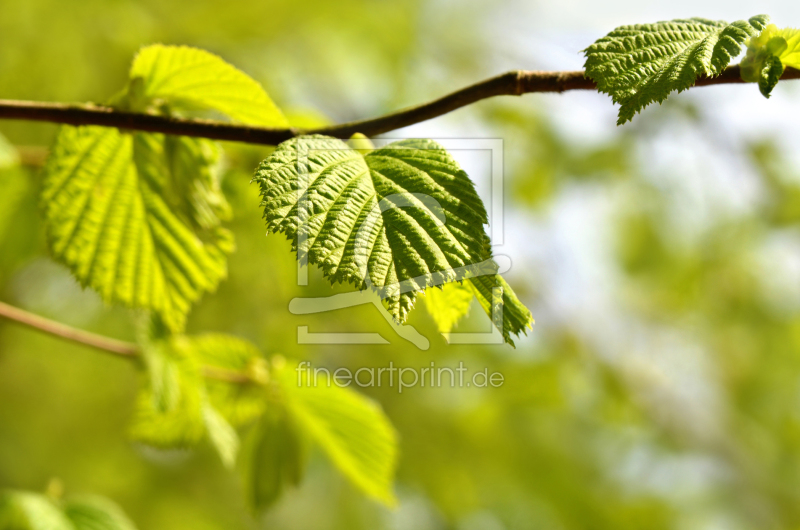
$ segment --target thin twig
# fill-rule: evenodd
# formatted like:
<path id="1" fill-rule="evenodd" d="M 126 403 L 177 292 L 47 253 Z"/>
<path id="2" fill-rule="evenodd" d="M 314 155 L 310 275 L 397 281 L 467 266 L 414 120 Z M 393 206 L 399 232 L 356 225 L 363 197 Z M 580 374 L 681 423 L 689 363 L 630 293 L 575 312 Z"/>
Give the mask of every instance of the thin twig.
<path id="1" fill-rule="evenodd" d="M 596 85 L 580 71 L 552 72 L 519 70 L 506 73 L 477 83 L 430 102 L 376 118 L 309 130 L 264 128 L 208 120 L 186 119 L 150 114 L 124 112 L 105 106 L 6 100 L 0 100 L 0 119 L 12 119 L 53 122 L 74 125 L 96 125 L 143 131 L 267 145 L 274 145 L 300 134 L 323 134 L 340 138 L 348 138 L 357 132 L 371 137 L 434 118 L 484 99 L 504 95 L 518 95 L 540 92 L 560 92 L 582 89 L 595 89 Z M 699 79 L 695 86 L 742 83 L 738 65 L 732 65 L 716 77 Z M 787 67 L 781 79 L 800 79 L 800 70 Z"/>
<path id="2" fill-rule="evenodd" d="M 138 348 L 135 344 L 121 341 L 78 329 L 34 314 L 4 303 L 0 301 L 0 316 L 48 334 L 56 336 L 116 355 L 127 357 L 137 357 L 140 353 Z"/>
<path id="3" fill-rule="evenodd" d="M 131 359 L 138 358 L 141 354 L 139 347 L 133 343 L 121 341 L 75 328 L 40 316 L 2 302 L 0 302 L 0 316 L 42 332 L 119 356 Z M 246 373 L 213 366 L 202 366 L 202 373 L 206 378 L 244 385 L 255 381 Z"/>

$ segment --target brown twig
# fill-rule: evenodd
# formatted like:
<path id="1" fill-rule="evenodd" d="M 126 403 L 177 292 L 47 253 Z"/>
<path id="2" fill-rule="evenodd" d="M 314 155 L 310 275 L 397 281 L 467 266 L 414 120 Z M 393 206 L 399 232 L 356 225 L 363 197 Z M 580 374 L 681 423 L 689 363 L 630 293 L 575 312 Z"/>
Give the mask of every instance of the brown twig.
<path id="1" fill-rule="evenodd" d="M 113 354 L 126 357 L 138 357 L 139 349 L 135 344 L 116 340 L 72 327 L 34 314 L 4 303 L 0 301 L 0 316 L 43 332 Z"/>
<path id="2" fill-rule="evenodd" d="M 98 125 L 150 132 L 199 137 L 256 144 L 274 145 L 300 134 L 323 134 L 346 139 L 358 132 L 371 137 L 434 118 L 481 100 L 497 96 L 533 93 L 561 92 L 572 90 L 597 88 L 595 83 L 585 77 L 582 71 L 553 72 L 535 71 L 511 71 L 464 88 L 433 101 L 376 118 L 309 130 L 263 128 L 208 120 L 186 119 L 150 114 L 124 112 L 105 106 L 6 100 L 0 100 L 0 119 L 12 119 L 42 121 L 75 125 Z M 738 65 L 732 65 L 715 78 L 700 78 L 695 86 L 742 83 Z M 800 79 L 800 70 L 787 68 L 781 79 Z"/>
<path id="3" fill-rule="evenodd" d="M 75 328 L 40 316 L 2 302 L 0 302 L 0 317 L 22 324 L 36 330 L 109 353 L 131 359 L 138 358 L 141 354 L 139 347 L 133 343 L 121 341 Z M 202 373 L 207 378 L 238 384 L 254 383 L 253 379 L 245 373 L 213 366 L 202 366 Z"/>

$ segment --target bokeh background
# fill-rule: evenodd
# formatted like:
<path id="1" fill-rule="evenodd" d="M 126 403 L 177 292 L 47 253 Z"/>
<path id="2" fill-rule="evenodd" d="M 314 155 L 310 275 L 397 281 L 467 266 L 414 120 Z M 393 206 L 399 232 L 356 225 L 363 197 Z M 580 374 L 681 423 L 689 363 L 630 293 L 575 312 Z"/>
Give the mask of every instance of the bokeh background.
<path id="1" fill-rule="evenodd" d="M 608 97 L 589 92 L 497 98 L 388 135 L 392 137 L 502 138 L 505 146 L 505 244 L 494 251 L 513 259 L 508 279 L 533 312 L 537 325 L 516 347 L 447 346 L 424 309 L 413 312 L 410 323 L 431 339 L 431 349 L 422 352 L 398 337 L 371 306 L 312 316 L 293 316 L 287 309 L 292 297 L 330 295 L 331 289 L 315 270 L 309 287 L 298 287 L 289 242 L 266 234 L 250 172 L 269 149 L 229 144 L 225 188 L 234 210 L 238 251 L 231 257 L 229 279 L 190 313 L 189 332 L 222 331 L 251 339 L 266 352 L 329 367 L 458 365 L 503 372 L 506 384 L 498 389 L 364 389 L 382 404 L 401 436 L 397 510 L 389 510 L 363 497 L 316 454 L 304 482 L 261 519 L 249 515 L 236 474 L 225 471 L 210 446 L 191 452 L 159 452 L 131 444 L 124 436 L 140 377 L 129 363 L 0 321 L 0 487 L 40 490 L 55 476 L 73 493 L 92 492 L 114 498 L 143 530 L 192 529 L 584 529 L 800 529 L 800 229 L 800 83 L 785 82 L 767 102 L 753 85 L 695 89 L 649 109 L 627 126 L 615 127 L 615 110 Z M 654 3 L 625 1 L 439 1 L 3 0 L 0 4 L 0 98 L 104 102 L 123 86 L 132 56 L 140 46 L 156 42 L 194 45 L 217 53 L 261 81 L 278 105 L 295 115 L 341 121 L 369 117 L 427 100 L 507 69 L 580 69 L 581 49 L 618 25 L 694 16 L 734 20 L 765 12 L 780 26 L 800 26 L 800 3 L 685 1 Z M 0 300 L 79 327 L 128 340 L 136 334 L 130 311 L 108 307 L 48 258 L 37 210 L 38 174 L 35 165 L 0 171 Z M 297 325 L 316 331 L 380 332 L 393 343 L 388 346 L 297 345 Z M 0 132 L 16 146 L 46 147 L 56 134 L 52 124 L 1 121 Z M 459 155 L 481 190 L 487 190 L 488 166 L 475 156 Z M 487 317 L 475 306 L 459 330 L 488 330 Z"/>

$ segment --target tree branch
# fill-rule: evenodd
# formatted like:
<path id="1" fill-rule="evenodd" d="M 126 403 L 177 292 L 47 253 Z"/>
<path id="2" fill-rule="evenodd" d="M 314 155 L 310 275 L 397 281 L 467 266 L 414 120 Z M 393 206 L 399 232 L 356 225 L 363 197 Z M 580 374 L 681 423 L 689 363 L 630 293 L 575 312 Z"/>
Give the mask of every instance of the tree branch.
<path id="1" fill-rule="evenodd" d="M 56 336 L 113 354 L 125 357 L 137 357 L 140 353 L 138 348 L 135 344 L 116 340 L 72 327 L 34 314 L 4 303 L 0 301 L 0 316 L 45 333 Z"/>
<path id="2" fill-rule="evenodd" d="M 75 328 L 40 316 L 2 302 L 0 302 L 0 316 L 42 332 L 119 356 L 131 359 L 138 358 L 141 354 L 139 347 L 133 343 L 121 341 Z M 249 375 L 245 373 L 213 366 L 202 366 L 203 377 L 238 384 L 247 384 L 256 382 Z"/>
<path id="3" fill-rule="evenodd" d="M 595 83 L 584 77 L 583 71 L 552 72 L 519 70 L 506 73 L 469 86 L 430 102 L 376 118 L 309 130 L 264 128 L 207 120 L 187 119 L 119 111 L 105 106 L 6 100 L 0 100 L 0 119 L 13 119 L 50 122 L 74 125 L 98 125 L 125 129 L 267 145 L 274 145 L 300 134 L 323 134 L 340 138 L 348 138 L 357 132 L 371 137 L 437 117 L 481 100 L 503 95 L 520 95 L 528 93 L 563 92 L 569 90 L 596 89 Z M 695 86 L 742 83 L 738 65 L 732 65 L 715 78 L 700 78 Z M 800 70 L 787 67 L 781 79 L 800 79 Z"/>

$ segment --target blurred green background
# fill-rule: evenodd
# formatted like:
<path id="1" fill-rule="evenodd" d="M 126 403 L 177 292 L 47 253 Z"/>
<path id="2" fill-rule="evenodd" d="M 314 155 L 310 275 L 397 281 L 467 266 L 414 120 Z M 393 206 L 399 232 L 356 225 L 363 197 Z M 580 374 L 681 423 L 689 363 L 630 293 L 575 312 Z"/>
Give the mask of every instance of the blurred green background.
<path id="1" fill-rule="evenodd" d="M 124 438 L 140 375 L 123 361 L 0 321 L 0 488 L 42 490 L 52 476 L 62 480 L 68 492 L 94 492 L 118 501 L 141 529 L 369 528 L 414 529 L 799 529 L 800 525 L 800 163 L 796 150 L 800 87 L 784 82 L 767 103 L 753 86 L 714 87 L 676 96 L 619 129 L 608 97 L 586 92 L 489 100 L 387 137 L 498 138 L 504 139 L 505 243 L 494 252 L 512 257 L 509 280 L 538 322 L 518 347 L 447 346 L 424 309 L 414 312 L 409 322 L 432 341 L 424 352 L 399 339 L 371 305 L 306 317 L 288 312 L 290 299 L 333 292 L 315 269 L 309 287 L 299 287 L 289 242 L 266 234 L 250 172 L 270 149 L 229 144 L 225 189 L 236 215 L 232 225 L 239 247 L 230 260 L 229 279 L 191 312 L 188 332 L 221 331 L 251 339 L 266 352 L 329 367 L 458 365 L 504 373 L 506 385 L 496 389 L 364 389 L 381 403 L 402 437 L 395 511 L 364 498 L 316 454 L 302 487 L 289 492 L 263 519 L 253 518 L 244 505 L 237 476 L 224 470 L 210 446 L 191 452 L 164 452 L 133 445 Z M 691 16 L 737 19 L 757 14 L 743 3 L 683 2 L 651 7 L 631 3 L 482 1 L 462 3 L 374 0 L 325 2 L 185 0 L 4 0 L 0 5 L 0 98 L 103 102 L 123 86 L 132 56 L 140 46 L 156 42 L 193 45 L 215 52 L 259 80 L 280 107 L 295 113 L 319 113 L 336 122 L 372 116 L 423 101 L 506 69 L 577 69 L 582 65 L 579 50 L 617 25 Z M 107 307 L 48 258 L 37 210 L 38 177 L 36 167 L 0 170 L 0 300 L 79 327 L 131 341 L 135 333 L 130 311 Z M 387 346 L 297 345 L 297 325 L 313 331 L 379 332 L 393 343 Z M 48 124 L 1 121 L 0 132 L 17 146 L 48 146 L 57 128 Z M 787 2 L 758 5 L 781 26 L 800 25 L 800 8 Z M 489 190 L 485 165 L 464 155 L 464 164 L 481 190 Z M 489 329 L 486 318 L 476 306 L 458 331 Z"/>

